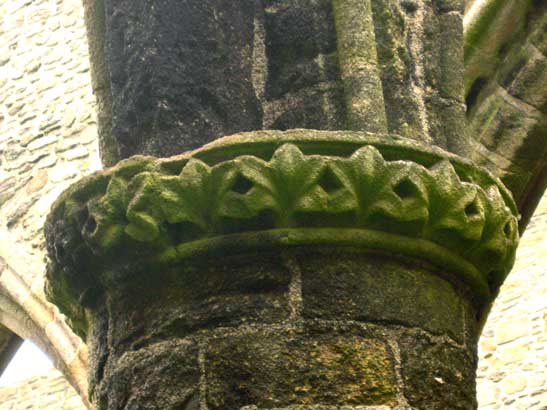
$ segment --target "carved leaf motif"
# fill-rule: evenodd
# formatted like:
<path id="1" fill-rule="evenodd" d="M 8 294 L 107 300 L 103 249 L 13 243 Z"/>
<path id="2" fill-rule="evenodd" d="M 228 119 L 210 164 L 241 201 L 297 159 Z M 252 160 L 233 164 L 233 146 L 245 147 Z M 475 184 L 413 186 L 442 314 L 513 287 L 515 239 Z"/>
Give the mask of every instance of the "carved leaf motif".
<path id="1" fill-rule="evenodd" d="M 135 240 L 149 243 L 162 260 L 177 259 L 175 247 L 180 244 L 209 236 L 248 230 L 293 227 L 361 227 L 397 233 L 429 240 L 467 257 L 484 271 L 502 275 L 513 258 L 517 239 L 516 221 L 496 186 L 492 184 L 486 191 L 477 185 L 461 181 L 452 164 L 446 159 L 431 169 L 412 161 L 386 161 L 378 149 L 369 145 L 361 147 L 349 158 L 303 154 L 295 144 L 287 143 L 278 148 L 268 162 L 253 156 L 240 156 L 213 166 L 193 157 L 187 161 L 179 175 L 164 173 L 145 157 L 143 165 L 130 160 L 112 174 L 108 183 L 102 185 L 103 196 L 92 186 L 78 194 L 88 196 L 84 208 L 80 202 L 67 206 L 75 214 L 70 216 L 92 246 L 106 249 L 124 241 L 124 233 Z"/>
<path id="2" fill-rule="evenodd" d="M 357 226 L 366 226 L 372 216 L 381 215 L 401 221 L 427 220 L 427 199 L 423 185 L 419 178 L 409 172 L 410 164 L 402 162 L 386 162 L 378 150 L 370 146 L 365 146 L 357 151 L 347 160 L 336 160 L 333 165 L 333 170 L 353 193 L 355 206 L 349 198 L 345 198 L 345 203 L 340 206 L 356 208 L 357 214 Z M 402 182 L 405 177 L 408 181 L 413 190 L 403 197 L 395 192 L 395 188 Z"/>
<path id="3" fill-rule="evenodd" d="M 484 205 L 476 185 L 464 182 L 460 180 L 453 167 L 448 161 L 442 161 L 431 170 L 431 179 L 428 184 L 430 197 L 430 214 L 429 235 L 449 245 L 458 245 L 459 240 L 476 241 L 480 239 L 484 225 L 485 217 Z"/>
<path id="4" fill-rule="evenodd" d="M 89 222 L 85 224 L 89 227 L 91 221 L 96 225 L 94 230 L 87 229 L 86 233 L 89 238 L 104 248 L 108 248 L 120 242 L 122 238 L 126 221 L 125 212 L 128 203 L 127 184 L 122 178 L 116 177 L 112 177 L 108 185 L 105 195 L 98 200 L 88 202 L 89 215 Z"/>
<path id="5" fill-rule="evenodd" d="M 159 226 L 163 218 L 159 199 L 161 196 L 161 191 L 159 188 L 159 175 L 151 172 L 144 172 L 135 176 L 130 182 L 128 191 L 133 192 L 133 196 L 127 207 L 126 217 L 129 222 L 125 229 L 126 233 L 131 237 L 140 241 L 149 242 L 157 239 L 160 233 Z"/>
<path id="6" fill-rule="evenodd" d="M 170 223 L 188 222 L 196 225 L 206 234 L 212 233 L 218 228 L 217 224 L 220 217 L 234 210 L 225 200 L 236 175 L 235 163 L 230 162 L 211 167 L 201 161 L 192 158 L 186 165 L 179 176 L 162 178 L 162 209 L 166 219 Z"/>
<path id="7" fill-rule="evenodd" d="M 485 298 L 496 292 L 513 264 L 518 239 L 516 206 L 502 184 L 484 171 L 454 157 L 403 142 L 378 140 L 376 136 L 338 136 L 334 132 L 332 142 L 307 137 L 300 141 L 301 129 L 295 135 L 263 134 L 250 142 L 242 136 L 229 141 L 224 152 L 217 146 L 171 159 L 159 160 L 149 157 L 135 157 L 77 183 L 59 198 L 45 226 L 52 261 L 48 275 L 61 284 L 52 297 L 64 303 L 72 297 L 73 301 L 64 305 L 67 312 L 74 306 L 80 306 L 81 286 L 72 280 L 76 274 L 98 286 L 109 285 L 127 267 L 165 264 L 169 266 L 223 247 L 233 238 L 230 234 L 237 233 L 247 247 L 262 246 L 262 238 L 273 245 L 290 246 L 325 244 L 379 248 L 413 257 L 422 257 L 435 265 L 461 274 L 462 280 L 477 289 L 477 297 Z M 299 147 L 304 147 L 324 155 L 304 155 Z M 275 151 L 270 161 L 259 159 L 271 150 Z M 66 283 L 72 284 L 71 295 L 62 293 Z M 277 232 L 255 232 L 276 228 L 292 228 Z M 360 147 L 350 158 L 344 157 L 356 146 Z M 113 271 L 105 271 L 104 265 L 113 263 Z M 401 160 L 387 162 L 383 155 Z M 75 264 L 86 269 L 75 272 Z M 438 164 L 430 169 L 435 157 Z M 239 154 L 256 152 L 257 156 Z M 211 167 L 205 161 L 218 164 Z M 291 141 L 280 146 L 280 141 Z"/>
<path id="8" fill-rule="evenodd" d="M 166 206 L 164 210 L 167 220 L 171 223 L 175 223 L 183 221 L 191 222 L 199 226 L 203 231 L 207 232 L 210 228 L 210 219 L 209 214 L 210 204 L 208 198 L 206 197 L 209 190 L 211 169 L 208 165 L 199 160 L 192 159 L 186 165 L 179 176 L 163 180 L 164 193 L 162 194 L 166 200 Z"/>
<path id="9" fill-rule="evenodd" d="M 518 239 L 518 234 L 517 221 L 507 208 L 499 191 L 496 186 L 491 186 L 485 191 L 486 201 L 486 212 L 487 216 L 481 240 L 478 244 L 472 251 L 472 258 L 476 264 L 485 270 L 488 270 L 500 275 L 505 271 L 504 266 L 510 265 L 514 262 L 516 246 Z M 504 277 L 499 277 L 492 280 L 499 282 L 503 281 Z"/>
<path id="10" fill-rule="evenodd" d="M 254 157 L 244 157 L 240 160 L 242 174 L 256 184 L 249 194 L 249 206 L 255 210 L 272 209 L 278 218 L 278 227 L 292 226 L 293 222 L 293 216 L 296 211 L 319 211 L 325 208 L 327 200 L 327 194 L 316 184 L 326 162 L 319 157 L 311 156 L 306 157 L 295 145 L 285 144 L 275 152 L 269 163 Z"/>

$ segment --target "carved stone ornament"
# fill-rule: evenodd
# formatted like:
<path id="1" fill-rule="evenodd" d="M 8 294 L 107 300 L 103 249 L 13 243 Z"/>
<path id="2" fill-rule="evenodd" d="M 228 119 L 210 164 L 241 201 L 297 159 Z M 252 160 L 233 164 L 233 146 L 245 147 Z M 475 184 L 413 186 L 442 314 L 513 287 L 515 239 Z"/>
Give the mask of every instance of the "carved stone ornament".
<path id="1" fill-rule="evenodd" d="M 475 298 L 486 303 L 491 301 L 513 264 L 518 239 L 516 206 L 506 188 L 487 172 L 456 156 L 435 148 L 426 148 L 412 141 L 392 136 L 347 132 L 293 130 L 245 133 L 223 138 L 195 151 L 166 159 L 138 156 L 121 162 L 113 168 L 93 174 L 70 187 L 56 202 L 46 224 L 46 234 L 50 259 L 48 297 L 68 313 L 76 330 L 85 334 L 83 307 L 90 304 L 101 291 L 121 281 L 128 281 L 135 268 L 170 266 L 189 264 L 196 258 L 211 258 L 250 250 L 318 245 L 349 247 L 420 259 L 451 272 L 472 289 Z"/>

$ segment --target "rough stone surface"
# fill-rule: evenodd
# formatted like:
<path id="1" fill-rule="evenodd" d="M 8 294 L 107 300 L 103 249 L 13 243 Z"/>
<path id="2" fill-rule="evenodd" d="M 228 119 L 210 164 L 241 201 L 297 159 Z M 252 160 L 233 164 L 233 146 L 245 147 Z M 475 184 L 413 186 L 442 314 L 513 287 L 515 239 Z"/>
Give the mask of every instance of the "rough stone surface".
<path id="1" fill-rule="evenodd" d="M 55 204 L 45 226 L 50 263 L 47 294 L 68 316 L 79 335 L 85 335 L 86 327 L 81 305 L 90 306 L 104 290 L 123 286 L 132 264 L 138 259 L 142 270 L 174 266 L 217 253 L 231 254 L 283 246 L 326 245 L 352 247 L 406 255 L 459 273 L 454 277 L 468 286 L 477 301 L 488 302 L 512 265 L 518 237 L 514 204 L 503 187 L 486 173 L 440 150 L 426 149 L 407 139 L 356 133 L 295 130 L 283 132 L 258 132 L 233 135 L 190 153 L 161 160 L 148 157 L 134 157 L 105 172 L 99 172 L 72 186 Z M 330 151 L 330 155 L 304 155 L 303 148 L 312 153 Z M 383 155 L 399 159 L 390 162 Z M 271 158 L 268 162 L 260 158 L 265 155 Z M 350 157 L 338 156 L 353 151 Z"/>
<path id="2" fill-rule="evenodd" d="M 95 106 L 89 79 L 89 66 L 82 7 L 75 2 L 66 1 L 62 2 L 38 1 L 23 5 L 20 1 L 10 0 L 3 2 L 0 8 L 2 19 L 1 41 L 8 48 L 4 51 L 9 58 L 0 68 L 0 79 L 19 71 L 21 75 L 4 82 L 0 82 L 0 93 L 5 100 L 0 106 L 0 199 L 0 229 L 7 231 L 17 244 L 41 262 L 43 243 L 41 231 L 44 217 L 54 197 L 50 193 L 59 192 L 91 169 L 97 169 L 99 165 L 96 137 L 85 142 L 79 137 L 85 132 L 96 133 Z M 61 157 L 56 153 L 57 148 L 68 144 L 78 147 L 78 155 Z M 65 17 L 73 18 L 75 23 L 67 28 L 58 23 Z M 78 166 L 77 174 L 68 173 L 69 163 Z M 67 114 L 78 112 L 68 120 Z M 55 180 L 48 178 L 50 174 L 56 174 Z M 12 108 L 18 103 L 18 111 Z M 62 37 L 63 43 L 57 43 Z"/>
<path id="3" fill-rule="evenodd" d="M 400 342 L 402 376 L 405 387 L 404 394 L 412 407 L 421 410 L 443 410 L 448 408 L 455 410 L 476 409 L 475 385 L 474 374 L 469 373 L 468 369 L 476 367 L 476 360 L 474 349 L 466 351 L 453 346 L 445 342 L 433 341 L 427 337 L 422 337 L 414 335 L 404 335 Z M 430 366 L 430 371 L 426 370 Z"/>
<path id="4" fill-rule="evenodd" d="M 112 94 L 112 133 L 116 138 L 121 159 L 138 153 L 167 156 L 198 147 L 214 139 L 237 132 L 268 128 L 282 128 L 308 127 L 334 129 L 341 127 L 340 91 L 337 81 L 336 43 L 330 1 L 263 1 L 247 0 L 245 4 L 185 1 L 155 1 L 143 0 L 120 2 L 105 1 L 105 61 L 109 69 Z"/>
<path id="5" fill-rule="evenodd" d="M 0 292 L 2 299 L 0 306 L 0 321 L 25 338 L 30 338 L 52 356 L 58 365 L 85 398 L 85 348 L 67 327 L 62 326 L 62 319 L 54 306 L 46 302 L 43 295 L 43 274 L 45 270 L 43 228 L 44 218 L 56 197 L 73 182 L 91 171 L 100 168 L 96 130 L 95 102 L 89 81 L 89 60 L 81 3 L 74 0 L 53 1 L 49 0 L 26 1 L 7 0 L 0 3 Z M 85 154 L 69 160 L 60 154 L 59 148 L 67 145 L 85 150 Z"/>
<path id="6" fill-rule="evenodd" d="M 238 337 L 216 339 L 210 343 L 205 356 L 207 381 L 209 385 L 207 400 L 209 409 L 238 409 L 245 405 L 255 405 L 259 408 L 280 408 L 290 405 L 312 405 L 316 404 L 333 405 L 394 405 L 397 400 L 397 392 L 394 362 L 387 343 L 374 339 L 369 339 L 354 335 L 310 334 L 299 332 L 266 332 Z"/>
<path id="7" fill-rule="evenodd" d="M 199 406 L 198 396 L 200 376 L 197 347 L 191 343 L 177 342 L 164 342 L 150 345 L 137 351 L 129 351 L 120 357 L 113 358 L 105 367 L 104 382 L 91 395 L 95 398 L 94 405 L 99 410 L 153 410 L 157 409 L 174 410 L 197 410 Z"/>
<path id="8" fill-rule="evenodd" d="M 75 390 L 73 389 L 60 372 L 54 370 L 49 373 L 26 380 L 20 382 L 14 385 L 0 388 L 0 410 L 85 410 L 86 408 Z"/>
<path id="9" fill-rule="evenodd" d="M 409 400 L 422 408 L 428 403 L 438 409 L 448 406 L 471 410 L 475 408 L 474 378 L 477 331 L 490 298 L 512 262 L 518 236 L 514 204 L 502 186 L 488 174 L 439 149 L 426 149 L 410 139 L 358 133 L 295 130 L 235 134 L 190 153 L 160 160 L 142 156 L 123 161 L 110 170 L 96 173 L 71 187 L 55 203 L 45 225 L 50 261 L 47 294 L 66 314 L 75 331 L 87 340 L 92 351 L 90 389 L 98 410 L 122 409 L 126 405 L 147 407 L 192 405 L 197 400 L 213 409 L 239 409 L 246 405 L 269 408 L 296 405 L 403 405 Z M 183 386 L 183 396 L 175 392 L 180 386 L 167 385 L 160 395 L 141 392 L 125 374 L 124 359 L 168 342 L 199 345 L 199 387 Z M 420 339 L 434 335 L 439 339 L 423 349 L 422 361 L 413 353 Z M 153 387 L 164 383 L 164 372 L 153 372 L 146 378 Z M 184 369 L 174 366 L 172 378 L 187 380 Z M 376 333 L 364 338 L 360 332 L 375 323 Z M 337 303 L 331 306 L 323 290 L 329 290 Z"/>
<path id="10" fill-rule="evenodd" d="M 210 141 L 235 132 L 269 129 L 313 128 L 318 129 L 346 129 L 390 132 L 439 146 L 463 155 L 468 153 L 467 139 L 464 134 L 462 19 L 463 4 L 459 2 L 432 4 L 422 1 L 409 3 L 390 0 L 378 0 L 363 2 L 316 0 L 248 0 L 243 4 L 222 3 L 216 0 L 204 1 L 145 0 L 121 1 L 102 0 L 89 9 L 91 48 L 95 53 L 93 61 L 99 99 L 106 103 L 99 105 L 99 119 L 112 129 L 101 137 L 118 141 L 118 160 L 136 154 L 168 156 L 198 147 Z M 111 98 L 103 95 L 105 89 L 111 89 Z M 354 25 L 358 21 L 363 22 L 362 30 Z M 107 161 L 112 166 L 113 159 L 109 153 Z"/>
<path id="11" fill-rule="evenodd" d="M 376 256 L 330 252 L 319 252 L 309 249 L 302 252 L 297 258 L 302 274 L 302 283 L 303 315 L 308 318 L 337 319 L 399 323 L 406 326 L 423 328 L 435 334 L 447 335 L 459 343 L 464 343 L 464 317 L 458 313 L 463 311 L 463 299 L 451 284 L 437 276 L 418 268 L 391 261 L 389 257 L 381 255 Z M 411 294 L 407 289 L 416 289 Z M 439 299 L 444 300 L 442 304 L 437 303 Z M 449 276 L 440 272 L 439 276 Z"/>
<path id="12" fill-rule="evenodd" d="M 11 256 L 11 261 L 0 260 L 2 276 L 2 292 L 16 290 L 14 306 L 2 304 L 2 323 L 13 319 L 5 315 L 6 310 L 36 312 L 35 307 L 44 303 L 42 293 L 43 249 L 37 236 L 43 216 L 62 188 L 52 190 L 29 206 L 26 202 L 35 201 L 20 194 L 43 165 L 48 173 L 48 183 L 39 192 L 56 183 L 76 180 L 89 171 L 88 162 L 97 163 L 93 102 L 89 92 L 89 67 L 79 0 L 5 0 L 0 8 L 0 207 L 16 210 L 8 238 L 2 237 L 2 257 Z M 545 221 L 531 223 L 530 241 L 524 243 L 519 257 L 522 261 L 509 279 L 514 287 L 503 289 L 509 295 L 495 307 L 481 344 L 483 351 L 479 373 L 479 404 L 484 409 L 539 410 L 547 406 L 544 375 L 546 320 L 541 302 L 545 293 L 543 288 L 544 256 L 538 249 L 544 249 Z M 545 31 L 538 24 L 527 44 L 516 42 L 508 48 L 506 40 L 515 33 L 527 33 L 523 21 L 532 29 L 541 13 L 535 11 L 522 18 L 528 4 L 543 5 L 536 1 L 508 2 L 501 0 L 467 0 L 466 10 L 482 3 L 497 3 L 511 6 L 493 14 L 494 22 L 481 44 L 490 47 L 491 53 L 476 54 L 483 69 L 492 70 L 498 63 L 510 69 L 503 72 L 504 89 L 517 98 L 509 98 L 498 88 L 494 94 L 504 97 L 484 101 L 517 106 L 518 110 L 508 107 L 491 110 L 493 121 L 473 121 L 490 148 L 476 148 L 481 161 L 497 172 L 520 193 L 529 180 L 527 174 L 541 156 L 542 129 L 532 125 L 542 117 L 529 114 L 533 108 L 541 110 L 543 85 L 542 55 L 547 54 Z M 19 330 L 26 329 L 25 337 L 39 338 L 54 344 L 49 353 L 69 362 L 75 358 L 72 346 L 59 336 L 65 332 L 58 323 L 42 321 L 35 317 L 17 320 Z M 6 402 L 15 409 L 32 405 L 46 409 L 49 383 L 31 383 L 33 391 L 44 393 L 29 400 L 24 392 L 10 394 L 10 401 L 0 400 L 0 409 Z M 527 336 L 496 346 L 495 324 L 506 319 L 514 323 L 522 320 Z M 340 98 L 340 89 L 337 84 L 330 89 L 321 85 L 306 97 L 321 108 Z M 301 93 L 290 100 L 280 99 L 273 102 L 264 117 L 267 125 L 285 111 L 290 118 L 290 107 L 309 94 Z M 87 145 L 93 161 L 86 159 L 67 161 L 51 152 L 62 153 L 80 144 Z M 435 11 L 444 13 L 460 10 L 462 1 L 457 0 L 434 0 Z M 30 153 L 25 146 L 48 135 L 59 133 L 58 141 Z M 284 406 L 288 410 L 341 410 L 332 406 Z M 266 67 L 266 54 L 258 41 L 254 58 Z M 327 118 L 317 116 L 312 120 L 322 124 L 340 121 L 340 113 Z M 318 63 L 333 69 L 335 56 L 328 55 L 319 57 Z M 264 71 L 254 66 L 254 84 L 265 84 Z M 23 281 L 8 283 L 6 279 L 14 265 Z M 507 394 L 505 388 L 520 384 L 526 379 L 526 387 L 517 393 Z M 348 410 L 391 410 L 384 407 L 348 406 Z M 521 148 L 509 148 L 511 133 L 516 134 Z M 65 374 L 86 379 L 79 368 L 73 368 Z M 404 2 L 404 8 L 416 11 L 415 2 Z M 489 107 L 479 108 L 482 98 L 478 98 L 477 112 L 487 112 Z M 31 331 L 33 320 L 38 322 L 40 331 Z M 17 250 L 24 250 L 31 258 L 21 258 Z M 514 155 L 522 159 L 512 166 L 510 159 Z M 478 77 L 468 74 L 468 87 Z M 521 70 L 520 55 L 528 61 Z M 251 405 L 244 410 L 265 410 Z M 300 118 L 280 121 L 297 123 Z M 69 106 L 66 114 L 58 110 Z M 263 102 L 263 96 L 258 92 L 257 97 Z M 52 408 L 60 408 L 55 400 Z M 507 383 L 502 380 L 513 374 Z M 532 131 L 520 131 L 521 127 Z"/>
<path id="13" fill-rule="evenodd" d="M 293 130 L 237 134 L 183 155 L 158 160 L 152 157 L 134 157 L 111 169 L 91 175 L 65 192 L 54 205 L 46 229 L 50 259 L 47 293 L 67 315 L 74 329 L 87 340 L 91 349 L 90 372 L 90 397 L 99 410 L 166 407 L 173 409 L 206 405 L 208 409 L 281 408 L 288 406 L 405 406 L 474 409 L 477 329 L 497 280 L 489 273 L 500 251 L 500 268 L 511 262 L 517 237 L 513 204 L 502 186 L 488 174 L 439 149 L 426 149 L 410 139 L 357 133 Z M 183 385 L 165 383 L 165 373 Z M 139 379 L 147 380 L 143 387 L 136 386 Z"/>
<path id="14" fill-rule="evenodd" d="M 517 253 L 517 263 L 503 286 L 490 314 L 479 343 L 479 362 L 477 378 L 479 409 L 489 410 L 508 409 L 544 410 L 547 406 L 547 379 L 544 369 L 544 364 L 547 357 L 547 302 L 545 296 L 547 292 L 547 235 L 547 194 L 542 200 L 523 237 Z"/>
<path id="15" fill-rule="evenodd" d="M 349 409 L 371 406 L 393 408 L 415 402 L 418 409 L 431 400 L 437 408 L 474 409 L 474 346 L 476 335 L 459 345 L 444 329 L 433 334 L 417 325 L 401 326 L 413 312 L 401 312 L 399 320 L 392 322 L 373 317 L 308 318 L 305 314 L 306 298 L 303 291 L 302 251 L 282 251 L 264 265 L 249 262 L 248 255 L 233 256 L 228 260 L 219 256 L 208 258 L 208 272 L 197 270 L 211 286 L 202 304 L 208 308 L 192 328 L 185 325 L 191 315 L 180 316 L 194 303 L 184 293 L 200 292 L 200 284 L 181 266 L 168 275 L 158 272 L 143 278 L 137 270 L 123 289 L 107 291 L 101 301 L 91 308 L 89 344 L 91 348 L 90 375 L 90 390 L 98 410 L 133 408 L 195 409 L 200 403 L 210 409 L 238 410 L 250 405 L 260 409 L 339 406 Z M 351 286 L 343 275 L 344 264 L 325 264 L 315 267 L 317 277 L 337 277 L 341 286 Z M 275 302 L 253 306 L 253 310 L 261 312 L 259 317 L 250 315 L 233 303 L 237 300 L 271 300 Z M 386 267 L 373 258 L 378 274 L 384 277 L 399 262 L 392 258 Z M 450 313 L 450 321 L 463 323 L 465 309 L 456 309 Z M 390 303 L 389 296 L 374 294 L 385 304 Z M 345 260 L 352 255 L 340 250 L 339 258 Z M 444 299 L 436 298 L 439 316 Z M 215 271 L 222 272 L 223 281 L 218 282 Z M 275 290 L 285 296 L 272 299 Z M 447 382 L 439 388 L 439 377 Z M 291 277 L 287 287 L 285 271 Z M 440 289 L 448 285 L 441 278 Z M 413 295 L 412 287 L 403 290 Z M 399 269 L 407 269 L 409 265 L 401 264 Z M 166 373 L 172 382 L 165 383 Z M 468 298 L 462 294 L 459 303 Z M 253 282 L 251 271 L 258 280 Z M 416 352 L 417 345 L 424 351 Z"/>
<path id="16" fill-rule="evenodd" d="M 547 80 L 545 67 L 547 63 L 547 39 L 544 34 L 547 21 L 547 2 L 527 0 L 523 1 L 477 0 L 470 6 L 466 18 L 465 53 L 467 117 L 467 132 L 472 141 L 473 149 L 472 160 L 489 168 L 504 182 L 513 193 L 523 215 L 521 225 L 525 226 L 531 216 L 547 185 L 546 169 L 547 145 L 545 141 L 547 119 Z"/>

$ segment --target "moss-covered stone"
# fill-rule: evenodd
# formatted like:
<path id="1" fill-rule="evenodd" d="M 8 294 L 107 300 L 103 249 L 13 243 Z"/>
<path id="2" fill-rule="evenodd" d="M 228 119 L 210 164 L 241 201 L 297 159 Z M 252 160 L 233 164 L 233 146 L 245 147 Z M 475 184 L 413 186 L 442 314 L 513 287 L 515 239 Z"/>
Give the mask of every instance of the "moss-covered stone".
<path id="1" fill-rule="evenodd" d="M 387 345 L 382 341 L 355 336 L 315 335 L 282 332 L 274 334 L 258 333 L 232 338 L 228 337 L 211 341 L 206 354 L 206 376 L 209 383 L 207 403 L 211 410 L 235 410 L 247 405 L 255 405 L 259 408 L 278 408 L 290 405 L 393 405 L 396 401 L 396 381 L 393 359 Z"/>
<path id="2" fill-rule="evenodd" d="M 240 325 L 268 324 L 282 322 L 288 319 L 291 309 L 289 305 L 288 288 L 291 275 L 276 253 L 259 252 L 219 257 L 197 261 L 185 267 L 179 267 L 166 272 L 150 272 L 137 276 L 109 292 L 109 303 L 113 305 L 110 314 L 110 334 L 117 340 L 121 340 L 119 350 L 131 349 L 165 338 L 183 338 L 196 332 L 223 327 L 236 327 Z"/>
<path id="3" fill-rule="evenodd" d="M 413 266 L 389 256 L 346 252 L 334 249 L 318 251 L 309 248 L 298 252 L 297 260 L 302 272 L 303 317 L 336 320 L 355 320 L 365 322 L 395 323 L 410 327 L 418 327 L 439 335 L 448 335 L 459 343 L 464 343 L 464 324 L 463 307 L 473 310 L 466 297 L 457 290 L 459 286 L 449 283 L 450 273 L 440 271 L 437 276 L 425 269 Z"/>
<path id="4" fill-rule="evenodd" d="M 345 0 L 333 0 L 334 17 L 337 34 L 338 52 L 341 76 L 343 82 L 347 116 L 346 125 L 347 129 L 375 132 L 387 132 L 387 124 L 379 65 L 376 49 L 376 44 L 372 10 L 370 0 L 365 1 Z"/>
<path id="5" fill-rule="evenodd" d="M 302 131 L 260 133 L 232 136 L 195 152 L 167 160 L 155 160 L 149 157 L 136 157 L 74 185 L 58 200 L 46 226 L 51 262 L 48 293 L 68 314 L 78 317 L 79 302 L 70 307 L 70 297 L 87 305 L 105 288 L 114 287 L 139 271 L 167 270 L 190 264 L 198 256 L 271 248 L 283 248 L 314 244 L 348 246 L 394 252 L 422 258 L 438 266 L 456 271 L 481 299 L 489 299 L 512 265 L 518 236 L 514 206 L 503 186 L 486 172 L 442 151 L 427 149 L 407 140 L 359 134 Z"/>
<path id="6" fill-rule="evenodd" d="M 135 352 L 129 351 L 122 356 L 113 358 L 104 368 L 104 374 L 99 384 L 95 385 L 92 399 L 97 410 L 154 410 L 158 409 L 173 410 L 198 410 L 199 396 L 199 370 L 197 346 L 191 343 L 174 341 L 158 343 Z"/>
<path id="7" fill-rule="evenodd" d="M 476 409 L 474 371 L 469 370 L 476 368 L 476 359 L 471 351 L 463 348 L 458 348 L 442 342 L 435 342 L 426 337 L 410 333 L 400 338 L 402 379 L 405 387 L 404 394 L 410 405 L 419 410 L 464 410 Z"/>

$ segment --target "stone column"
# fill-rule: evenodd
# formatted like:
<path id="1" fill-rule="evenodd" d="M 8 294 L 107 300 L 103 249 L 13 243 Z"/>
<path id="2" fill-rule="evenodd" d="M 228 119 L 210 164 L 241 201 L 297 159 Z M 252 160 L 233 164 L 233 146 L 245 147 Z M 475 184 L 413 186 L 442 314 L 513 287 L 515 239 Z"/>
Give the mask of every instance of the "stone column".
<path id="1" fill-rule="evenodd" d="M 465 127 L 463 36 L 463 0 L 243 0 L 230 2 L 215 0 L 84 0 L 92 61 L 92 76 L 98 100 L 101 147 L 104 163 L 110 167 L 118 160 L 137 154 L 172 156 L 230 134 L 263 129 L 291 129 L 350 130 L 397 134 L 465 156 L 470 152 Z"/>
<path id="2" fill-rule="evenodd" d="M 86 10 L 92 55 L 93 78 L 99 103 L 103 160 L 109 165 L 135 154 L 174 157 L 159 159 L 138 155 L 73 185 L 56 203 L 45 225 L 50 262 L 47 295 L 66 314 L 73 328 L 87 341 L 91 353 L 90 396 L 98 410 L 166 409 L 171 410 L 293 410 L 370 409 L 471 410 L 476 407 L 474 385 L 477 336 L 490 304 L 512 264 L 518 237 L 516 208 L 509 192 L 490 174 L 454 154 L 467 155 L 463 93 L 462 0 L 247 0 L 236 2 L 212 0 L 86 0 Z"/>
<path id="3" fill-rule="evenodd" d="M 170 158 L 134 157 L 76 183 L 58 199 L 46 223 L 49 263 L 47 296 L 60 307 L 90 348 L 90 397 L 98 410 L 164 409 L 169 410 L 299 410 L 370 409 L 471 410 L 476 408 L 474 385 L 477 337 L 489 306 L 513 262 L 518 235 L 515 206 L 507 189 L 487 172 L 441 149 L 424 147 L 410 140 L 360 132 L 296 130 L 292 131 L 259 131 L 222 138 L 200 149 Z"/>

